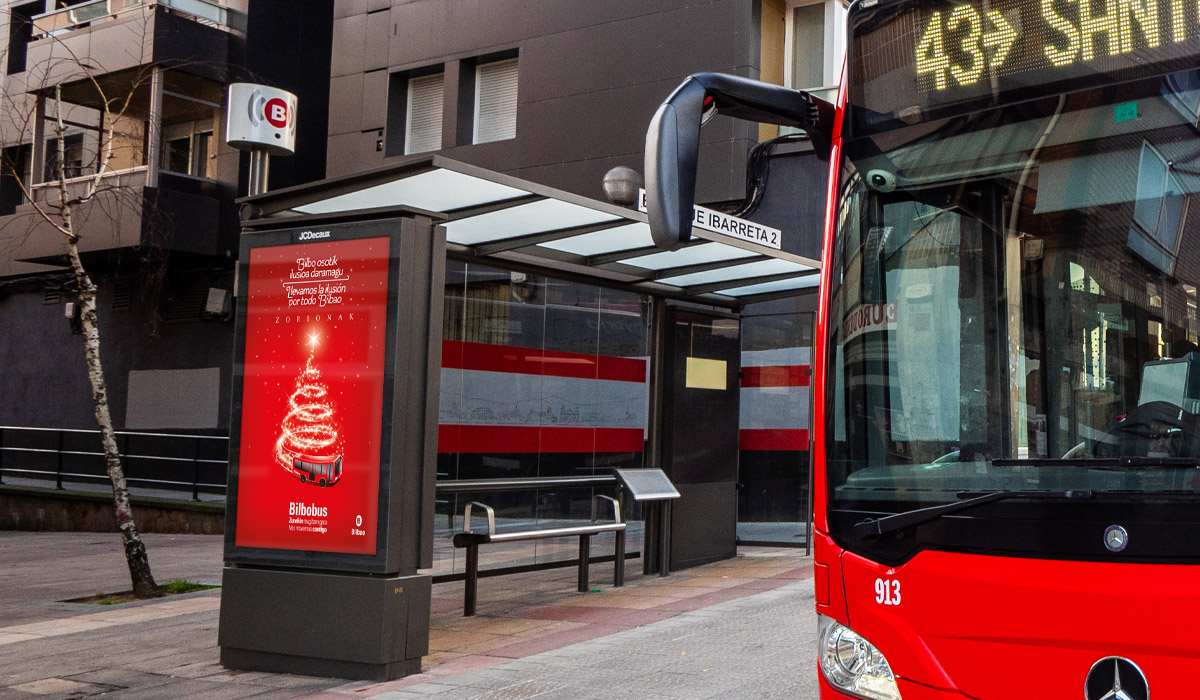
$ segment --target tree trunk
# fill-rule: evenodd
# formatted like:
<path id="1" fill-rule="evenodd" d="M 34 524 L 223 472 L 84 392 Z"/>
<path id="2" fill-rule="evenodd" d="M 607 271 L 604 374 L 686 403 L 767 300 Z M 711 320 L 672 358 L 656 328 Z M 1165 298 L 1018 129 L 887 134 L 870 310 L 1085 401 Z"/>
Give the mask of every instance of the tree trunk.
<path id="1" fill-rule="evenodd" d="M 115 514 L 122 539 L 134 595 L 139 599 L 162 596 L 152 574 L 145 547 L 136 528 L 107 398 L 107 391 L 100 354 L 100 339 L 96 305 L 96 286 L 84 268 L 79 255 L 77 240 L 70 236 L 66 244 L 78 288 L 78 296 L 81 307 L 81 318 L 85 341 L 86 359 L 95 413 L 102 437 L 106 469 L 112 485 Z"/>

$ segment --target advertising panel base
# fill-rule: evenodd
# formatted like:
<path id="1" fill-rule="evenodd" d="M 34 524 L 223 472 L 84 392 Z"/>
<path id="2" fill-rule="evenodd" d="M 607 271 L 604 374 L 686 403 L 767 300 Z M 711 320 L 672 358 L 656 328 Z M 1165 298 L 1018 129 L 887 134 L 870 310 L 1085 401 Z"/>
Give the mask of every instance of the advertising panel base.
<path id="1" fill-rule="evenodd" d="M 229 669 L 343 678 L 351 680 L 385 681 L 420 672 L 422 656 L 428 653 L 431 577 L 427 575 L 384 577 L 237 567 L 225 567 L 219 628 L 220 662 Z"/>

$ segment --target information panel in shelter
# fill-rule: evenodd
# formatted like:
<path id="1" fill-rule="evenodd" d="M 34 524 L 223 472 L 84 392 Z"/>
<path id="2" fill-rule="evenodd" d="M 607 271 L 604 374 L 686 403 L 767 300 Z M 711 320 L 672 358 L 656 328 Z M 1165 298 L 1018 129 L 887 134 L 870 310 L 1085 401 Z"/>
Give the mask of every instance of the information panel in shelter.
<path id="1" fill-rule="evenodd" d="M 253 248 L 249 256 L 243 385 L 238 467 L 235 542 L 237 546 L 372 555 L 376 553 L 380 478 L 380 447 L 383 405 L 389 258 L 389 238 L 382 237 Z"/>

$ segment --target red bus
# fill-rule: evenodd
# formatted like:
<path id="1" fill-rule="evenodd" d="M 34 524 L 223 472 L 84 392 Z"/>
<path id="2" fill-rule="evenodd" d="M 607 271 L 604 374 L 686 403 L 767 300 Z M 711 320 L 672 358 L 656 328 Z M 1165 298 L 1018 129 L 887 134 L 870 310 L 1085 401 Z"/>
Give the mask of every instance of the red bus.
<path id="1" fill-rule="evenodd" d="M 342 457 L 314 457 L 306 456 L 304 457 L 294 457 L 291 473 L 303 482 L 315 484 L 321 487 L 332 486 L 340 481 L 342 473 Z"/>
<path id="2" fill-rule="evenodd" d="M 1200 215 L 1190 198 L 1200 189 L 1200 24 L 1197 3 L 1178 0 L 862 0 L 850 5 L 847 63 L 836 107 L 799 92 L 730 77 L 699 74 L 686 81 L 657 112 L 647 140 L 648 211 L 657 242 L 670 248 L 688 236 L 699 125 L 713 112 L 806 128 L 830 167 L 814 383 L 814 552 L 822 698 L 1191 700 L 1200 697 Z"/>

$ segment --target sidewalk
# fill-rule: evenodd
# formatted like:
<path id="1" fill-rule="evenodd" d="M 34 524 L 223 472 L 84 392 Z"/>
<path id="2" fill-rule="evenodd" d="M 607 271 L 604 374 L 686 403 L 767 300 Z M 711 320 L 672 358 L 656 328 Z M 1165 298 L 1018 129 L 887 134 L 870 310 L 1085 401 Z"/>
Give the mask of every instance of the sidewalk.
<path id="1" fill-rule="evenodd" d="M 592 567 L 593 593 L 576 593 L 574 567 L 480 579 L 478 616 L 462 618 L 462 582 L 434 585 L 431 647 L 422 674 L 386 683 L 350 682 L 274 674 L 229 672 L 217 663 L 216 633 L 219 590 L 109 608 L 59 601 L 129 588 L 117 536 L 90 534 L 0 532 L 0 684 L 0 699 L 108 697 L 119 698 L 408 698 L 421 696 L 521 698 L 530 697 L 596 697 L 704 697 L 685 677 L 713 689 L 779 686 L 780 663 L 790 667 L 787 697 L 809 697 L 792 689 L 807 686 L 813 624 L 810 562 L 794 549 L 743 548 L 736 559 L 675 573 L 667 578 L 641 576 L 639 559 L 629 561 L 627 587 L 612 589 L 610 563 Z M 176 578 L 216 582 L 221 575 L 221 537 L 148 535 L 147 546 L 160 583 Z M 604 675 L 642 681 L 616 694 Z M 770 692 L 725 697 L 776 697 Z M 674 652 L 676 638 L 694 639 Z M 766 667 L 760 660 L 783 653 Z"/>

